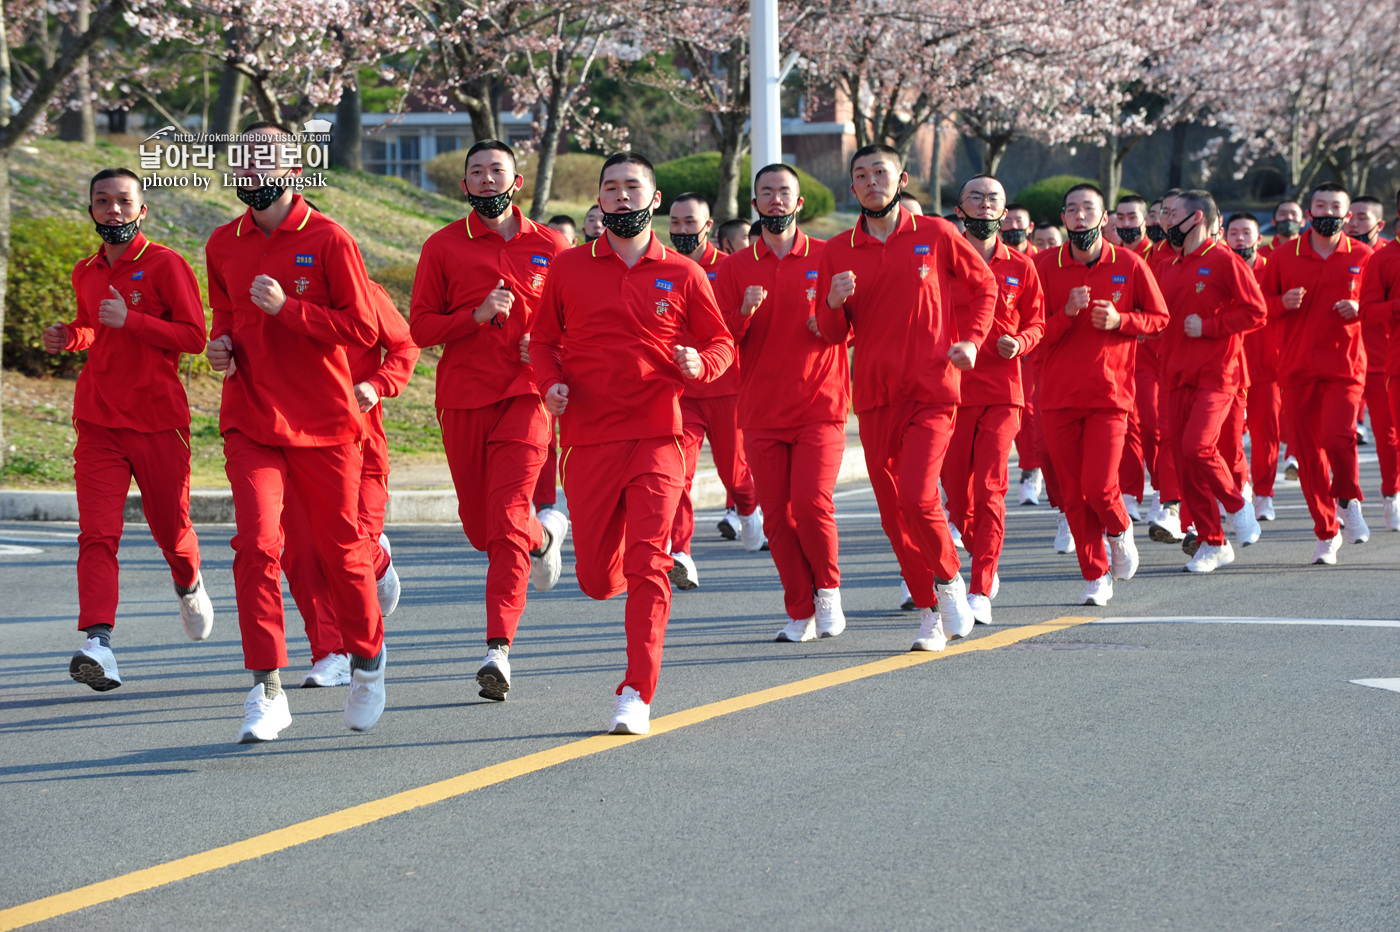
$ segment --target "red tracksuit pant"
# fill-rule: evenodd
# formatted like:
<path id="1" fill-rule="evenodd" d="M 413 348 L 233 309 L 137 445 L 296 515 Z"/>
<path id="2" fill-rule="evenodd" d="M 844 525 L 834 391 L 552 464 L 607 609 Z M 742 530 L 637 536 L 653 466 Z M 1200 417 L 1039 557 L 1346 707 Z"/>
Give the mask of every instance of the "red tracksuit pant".
<path id="1" fill-rule="evenodd" d="M 1050 457 L 1045 432 L 1045 425 L 1043 410 L 1040 406 L 1040 387 L 1038 383 L 1033 391 L 1036 414 L 1034 428 L 1034 440 L 1048 504 L 1057 510 L 1063 511 L 1056 481 L 1054 465 Z"/>
<path id="2" fill-rule="evenodd" d="M 1009 483 L 1007 465 L 1010 448 L 1020 426 L 1021 409 L 1016 405 L 959 406 L 952 437 L 942 469 L 942 485 L 948 497 L 947 509 L 950 518 L 958 529 L 971 556 L 970 593 L 990 595 L 1005 537 L 1005 500 Z"/>
<path id="3" fill-rule="evenodd" d="M 1363 393 L 1370 413 L 1371 424 L 1381 475 L 1383 497 L 1390 497 L 1400 492 L 1400 441 L 1392 415 L 1386 385 L 1386 377 L 1381 373 L 1368 375 Z"/>
<path id="4" fill-rule="evenodd" d="M 119 567 L 117 555 L 123 531 L 123 512 L 133 476 L 140 490 L 143 513 L 152 534 L 170 568 L 174 585 L 185 589 L 193 585 L 201 568 L 198 542 L 189 517 L 190 450 L 188 429 L 174 429 L 151 433 L 105 426 L 85 420 L 73 421 L 78 438 L 74 454 L 74 467 L 80 527 L 77 567 L 80 630 L 95 624 L 114 625 L 119 596 Z"/>
<path id="5" fill-rule="evenodd" d="M 334 614 L 327 575 L 316 553 L 311 517 L 290 486 L 284 493 L 282 524 L 284 539 L 281 566 L 302 619 L 312 653 L 313 663 L 331 654 L 346 652 Z M 392 561 L 377 540 L 383 530 L 388 497 L 387 476 L 375 474 L 361 474 L 357 518 L 361 532 L 369 544 L 374 560 L 375 580 L 382 579 Z"/>
<path id="6" fill-rule="evenodd" d="M 833 494 L 845 447 L 845 424 L 837 422 L 817 422 L 789 430 L 745 430 L 744 441 L 759 501 L 764 513 L 764 529 L 784 591 L 785 606 L 790 619 L 807 619 L 815 614 L 814 592 L 818 589 L 839 588 L 838 541 Z"/>
<path id="7" fill-rule="evenodd" d="M 694 512 L 691 493 L 694 476 L 703 442 L 708 434 L 711 451 L 719 477 L 740 514 L 750 515 L 758 505 L 753 479 L 744 453 L 742 432 L 737 429 L 737 394 L 706 398 L 693 398 L 682 394 L 680 401 L 683 427 L 682 446 L 686 465 L 685 488 L 680 500 L 671 532 L 671 552 L 690 553 L 694 529 Z"/>
<path id="8" fill-rule="evenodd" d="M 530 552 L 542 546 L 543 532 L 539 522 L 530 512 L 531 497 L 545 461 L 548 438 L 548 416 L 538 396 L 532 394 L 512 397 L 477 409 L 438 409 L 445 451 L 459 502 L 459 514 L 466 536 L 474 549 L 488 553 L 486 588 L 487 639 L 504 638 L 513 643 L 525 602 L 530 570 Z"/>
<path id="9" fill-rule="evenodd" d="M 627 648 L 627 671 L 617 693 L 627 686 L 637 690 L 643 702 L 650 703 L 656 690 L 671 602 L 671 590 L 668 574 L 674 563 L 666 549 L 676 509 L 684 490 L 685 463 L 678 437 L 663 437 L 571 447 L 562 450 L 561 467 L 565 493 L 573 521 L 576 574 L 581 590 L 592 599 L 606 600 L 626 590 L 624 620 Z"/>
<path id="10" fill-rule="evenodd" d="M 537 509 L 556 504 L 557 498 L 556 477 L 558 473 L 558 447 L 556 431 L 556 418 L 547 414 L 548 422 L 547 432 L 548 444 L 545 460 L 540 472 L 531 500 Z"/>
<path id="11" fill-rule="evenodd" d="M 1038 420 L 1037 402 L 1035 388 L 1039 381 L 1040 363 L 1034 355 L 1029 359 L 1023 356 L 1021 360 L 1022 381 L 1025 403 L 1022 411 L 1021 424 L 1014 441 L 1018 459 L 1018 468 L 1022 470 L 1034 470 L 1042 467 L 1041 451 L 1036 439 L 1036 424 Z"/>
<path id="12" fill-rule="evenodd" d="M 1314 522 L 1314 531 L 1319 540 L 1329 540 L 1341 530 L 1336 514 L 1336 500 L 1365 499 L 1359 483 L 1359 466 L 1355 428 L 1357 413 L 1363 392 L 1362 383 L 1346 380 L 1318 380 L 1284 387 L 1285 409 L 1291 415 L 1293 426 L 1290 450 L 1298 459 L 1300 483 Z"/>
<path id="13" fill-rule="evenodd" d="M 1280 439 L 1280 387 L 1276 381 L 1255 382 L 1250 385 L 1246 401 L 1248 430 L 1250 435 L 1250 471 L 1254 496 L 1259 497 L 1273 497 L 1278 468 Z"/>
<path id="14" fill-rule="evenodd" d="M 893 548 L 904 579 L 917 606 L 925 608 L 936 606 L 935 580 L 951 580 L 959 574 L 960 560 L 951 538 L 937 485 L 953 431 L 956 407 L 912 402 L 878 407 L 859 413 L 859 428 L 866 461 L 883 528 Z"/>
<path id="15" fill-rule="evenodd" d="M 1122 533 L 1129 524 L 1118 483 L 1118 469 L 1127 427 L 1127 412 L 1109 408 L 1081 409 L 1058 408 L 1042 412 L 1049 453 L 1055 469 L 1063 509 L 1075 539 L 1076 550 L 1083 577 L 1087 580 L 1099 579 L 1110 571 L 1102 537 Z"/>
<path id="16" fill-rule="evenodd" d="M 1141 423 L 1142 419 L 1137 404 L 1129 412 L 1123 453 L 1120 459 L 1119 474 L 1120 491 L 1141 503 L 1145 492 L 1146 482 L 1146 473 L 1144 457 L 1144 442 Z"/>
<path id="17" fill-rule="evenodd" d="M 1184 387 L 1171 390 L 1168 400 L 1172 429 L 1173 447 L 1182 494 L 1183 510 L 1194 523 L 1198 539 L 1204 544 L 1223 546 L 1225 539 L 1217 502 L 1233 513 L 1244 507 L 1233 465 L 1238 441 L 1230 442 L 1228 434 L 1237 427 L 1236 393 Z M 1228 460 L 1223 452 L 1227 450 L 1232 454 Z"/>
<path id="18" fill-rule="evenodd" d="M 284 503 L 290 490 L 304 507 L 317 560 L 324 572 L 330 605 L 345 650 L 361 657 L 376 657 L 383 645 L 383 627 L 374 578 L 375 549 L 360 529 L 358 517 L 362 452 L 358 443 L 321 447 L 264 446 L 252 440 L 238 430 L 225 433 L 226 472 L 231 484 L 238 531 L 230 542 L 234 552 L 233 571 L 246 668 L 265 671 L 288 665 L 281 587 Z"/>

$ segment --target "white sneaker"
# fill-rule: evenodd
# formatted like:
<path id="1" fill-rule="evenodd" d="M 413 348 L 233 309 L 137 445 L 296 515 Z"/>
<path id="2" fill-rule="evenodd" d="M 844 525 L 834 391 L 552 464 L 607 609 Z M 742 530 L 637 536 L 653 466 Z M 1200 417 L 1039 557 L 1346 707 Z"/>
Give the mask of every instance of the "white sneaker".
<path id="1" fill-rule="evenodd" d="M 817 637 L 815 616 L 804 619 L 791 619 L 786 626 L 777 633 L 774 641 L 799 643 L 816 639 Z"/>
<path id="2" fill-rule="evenodd" d="M 378 543 L 388 557 L 392 557 L 392 552 L 390 542 L 385 533 L 380 532 L 378 539 Z"/>
<path id="3" fill-rule="evenodd" d="M 352 668 L 350 688 L 344 711 L 345 723 L 354 731 L 367 731 L 375 725 L 383 713 L 386 702 L 385 673 L 387 665 L 387 647 L 381 647 L 379 669 L 371 671 Z"/>
<path id="4" fill-rule="evenodd" d="M 548 591 L 556 585 L 562 573 L 562 547 L 569 528 L 569 521 L 562 511 L 551 507 L 540 514 L 538 520 L 549 536 L 549 542 L 538 555 L 530 554 L 531 571 L 531 581 L 537 591 L 543 592 Z"/>
<path id="5" fill-rule="evenodd" d="M 618 695 L 614 714 L 610 726 L 610 734 L 620 734 L 645 735 L 650 731 L 650 705 L 641 701 L 639 693 L 631 687 L 623 687 L 622 692 Z"/>
<path id="6" fill-rule="evenodd" d="M 1339 533 L 1331 539 L 1318 541 L 1311 562 L 1315 565 L 1335 565 L 1337 561 L 1337 554 L 1341 547 L 1343 539 L 1342 534 Z"/>
<path id="7" fill-rule="evenodd" d="M 1113 581 L 1111 573 L 1097 579 L 1089 581 L 1086 586 L 1084 594 L 1079 604 L 1086 605 L 1105 606 L 1113 595 Z"/>
<path id="8" fill-rule="evenodd" d="M 1129 494 L 1123 493 L 1122 498 L 1125 509 L 1130 519 L 1135 522 L 1142 522 L 1142 518 L 1139 501 Z"/>
<path id="9" fill-rule="evenodd" d="M 196 578 L 194 591 L 187 594 L 178 596 L 182 624 L 189 638 L 196 641 L 204 640 L 211 634 L 214 620 L 214 610 L 203 583 L 201 572 Z"/>
<path id="10" fill-rule="evenodd" d="M 313 663 L 309 672 L 305 674 L 301 683 L 301 688 L 330 687 L 348 685 L 350 681 L 350 663 L 348 655 L 344 653 L 332 653 Z"/>
<path id="11" fill-rule="evenodd" d="M 935 586 L 938 602 L 938 611 L 943 620 L 943 629 L 950 641 L 964 637 L 974 629 L 975 619 L 968 603 L 964 580 L 959 572 L 949 583 Z"/>
<path id="12" fill-rule="evenodd" d="M 958 529 L 954 525 L 951 521 L 947 521 L 947 525 L 954 547 L 959 550 L 966 551 L 962 536 Z"/>
<path id="13" fill-rule="evenodd" d="M 1228 565 L 1234 561 L 1235 555 L 1232 547 L 1228 540 L 1222 545 L 1201 544 L 1194 555 L 1183 568 L 1183 572 L 1196 573 L 1209 573 L 1222 566 Z"/>
<path id="14" fill-rule="evenodd" d="M 1259 540 L 1262 530 L 1258 521 L 1253 512 L 1253 507 L 1247 499 L 1241 509 L 1229 515 L 1235 531 L 1236 537 L 1242 546 L 1250 546 Z"/>
<path id="15" fill-rule="evenodd" d="M 948 639 L 945 633 L 940 615 L 937 611 L 931 608 L 923 608 L 921 612 L 921 626 L 918 634 L 911 646 L 910 651 L 941 651 L 945 649 Z"/>
<path id="16" fill-rule="evenodd" d="M 1299 464 L 1295 456 L 1290 455 L 1285 458 L 1284 465 L 1284 475 L 1286 480 L 1293 481 L 1298 481 Z"/>
<path id="17" fill-rule="evenodd" d="M 1358 423 L 1356 426 L 1356 432 L 1358 445 L 1370 445 L 1372 437 L 1370 431 L 1364 424 Z"/>
<path id="18" fill-rule="evenodd" d="M 401 593 L 401 584 L 392 561 L 387 567 L 383 576 L 376 581 L 377 596 L 382 616 L 387 618 L 396 609 Z"/>
<path id="19" fill-rule="evenodd" d="M 237 743 L 254 743 L 275 740 L 281 731 L 290 725 L 291 719 L 286 691 L 280 691 L 274 699 L 266 699 L 264 684 L 256 683 L 248 693 L 244 705 L 244 719 L 238 732 Z"/>
<path id="20" fill-rule="evenodd" d="M 991 599 L 986 595 L 973 593 L 967 596 L 969 608 L 973 615 L 975 623 L 988 625 L 992 623 Z"/>
<path id="21" fill-rule="evenodd" d="M 736 509 L 727 509 L 717 526 L 721 537 L 726 540 L 738 540 L 741 528 Z"/>
<path id="22" fill-rule="evenodd" d="M 1277 520 L 1274 508 L 1272 496 L 1260 496 L 1254 500 L 1254 510 L 1256 521 L 1272 521 Z"/>
<path id="23" fill-rule="evenodd" d="M 476 681 L 480 688 L 479 696 L 495 701 L 504 701 L 510 688 L 510 667 L 506 651 L 499 648 L 489 648 L 476 676 Z"/>
<path id="24" fill-rule="evenodd" d="M 744 549 L 749 552 L 758 552 L 767 548 L 768 542 L 763 530 L 763 517 L 761 508 L 755 507 L 755 511 L 748 515 L 739 515 L 740 535 Z"/>
<path id="25" fill-rule="evenodd" d="M 1366 543 L 1369 539 L 1369 529 L 1362 514 L 1362 504 L 1360 499 L 1352 499 L 1349 505 L 1344 508 L 1339 508 L 1338 518 L 1342 526 L 1342 533 L 1347 543 L 1356 544 Z"/>
<path id="26" fill-rule="evenodd" d="M 816 589 L 815 607 L 815 623 L 817 636 L 822 638 L 838 636 L 845 630 L 846 621 L 841 603 L 840 589 Z"/>
<path id="27" fill-rule="evenodd" d="M 1054 543 L 1054 548 L 1057 553 L 1064 554 L 1073 552 L 1075 548 L 1075 541 L 1066 516 L 1062 512 L 1059 517 Z"/>
<path id="28" fill-rule="evenodd" d="M 1039 505 L 1039 496 L 1040 492 L 1034 479 L 1026 479 L 1019 482 L 1019 504 L 1022 506 L 1035 506 Z"/>
<path id="29" fill-rule="evenodd" d="M 70 676 L 75 681 L 89 686 L 96 691 L 107 691 L 117 688 L 122 684 L 113 652 L 96 637 L 86 638 L 85 646 L 74 654 L 70 661 Z"/>
<path id="30" fill-rule="evenodd" d="M 906 582 L 901 577 L 901 610 L 906 611 L 912 611 L 916 609 L 912 595 Z"/>
<path id="31" fill-rule="evenodd" d="M 1154 491 L 1152 496 L 1151 503 L 1146 513 L 1145 518 L 1146 522 L 1150 524 L 1155 521 L 1160 514 L 1161 510 L 1161 504 L 1160 493 Z"/>
<path id="32" fill-rule="evenodd" d="M 1384 522 L 1387 531 L 1400 531 L 1400 494 L 1384 497 Z"/>
<path id="33" fill-rule="evenodd" d="M 698 587 L 698 573 L 693 559 L 687 553 L 672 553 L 673 565 L 667 576 L 678 590 L 692 590 Z"/>
<path id="34" fill-rule="evenodd" d="M 1107 539 L 1112 577 L 1117 580 L 1128 580 L 1134 576 L 1140 564 L 1139 552 L 1135 545 L 1133 527 L 1130 523 L 1122 534 L 1115 536 L 1109 535 Z"/>
<path id="35" fill-rule="evenodd" d="M 989 599 L 996 599 L 999 593 L 1000 585 L 999 572 L 994 571 L 993 579 L 991 584 L 990 591 L 987 595 Z"/>
<path id="36" fill-rule="evenodd" d="M 1149 538 L 1155 542 L 1164 543 L 1179 543 L 1184 539 L 1185 535 L 1182 530 L 1178 511 L 1169 506 L 1164 506 L 1159 511 L 1158 518 L 1149 525 Z"/>

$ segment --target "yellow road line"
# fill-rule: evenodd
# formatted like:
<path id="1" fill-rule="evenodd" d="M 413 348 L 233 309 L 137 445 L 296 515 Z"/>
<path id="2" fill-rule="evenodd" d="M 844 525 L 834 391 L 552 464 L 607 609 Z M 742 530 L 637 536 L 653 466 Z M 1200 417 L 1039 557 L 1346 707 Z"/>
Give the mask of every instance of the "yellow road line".
<path id="1" fill-rule="evenodd" d="M 974 639 L 954 642 L 942 652 L 910 652 L 666 715 L 653 721 L 649 736 L 596 735 L 338 811 L 230 844 L 37 900 L 0 911 L 0 932 L 11 930 L 283 850 L 541 770 L 743 710 L 967 652 L 991 649 L 1095 620 L 1087 617 L 1064 617 L 1047 622 L 997 631 Z"/>

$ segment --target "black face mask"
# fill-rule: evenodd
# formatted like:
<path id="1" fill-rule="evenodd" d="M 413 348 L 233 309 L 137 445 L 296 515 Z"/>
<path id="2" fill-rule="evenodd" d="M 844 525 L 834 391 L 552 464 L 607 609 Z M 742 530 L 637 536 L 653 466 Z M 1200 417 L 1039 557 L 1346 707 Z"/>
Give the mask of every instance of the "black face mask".
<path id="1" fill-rule="evenodd" d="M 1256 254 L 1256 246 L 1248 246 L 1250 247 L 1245 247 L 1233 249 L 1233 252 L 1239 256 L 1247 262 L 1253 259 Z"/>
<path id="2" fill-rule="evenodd" d="M 264 211 L 268 209 L 286 192 L 286 188 L 276 185 L 264 185 L 259 187 L 251 188 L 242 187 L 236 188 L 236 194 L 239 199 L 256 211 Z"/>
<path id="3" fill-rule="evenodd" d="M 1127 246 L 1132 246 L 1140 240 L 1143 234 L 1142 227 L 1135 227 L 1121 228 L 1118 228 L 1118 235 L 1121 242 Z"/>
<path id="4" fill-rule="evenodd" d="M 961 218 L 966 230 L 973 238 L 985 241 L 995 236 L 1000 229 L 1002 218 L 991 219 L 975 218 L 965 216 Z"/>
<path id="5" fill-rule="evenodd" d="M 139 229 L 139 219 L 122 224 L 112 225 L 95 223 L 96 230 L 105 243 L 115 245 L 125 244 L 133 240 Z"/>
<path id="6" fill-rule="evenodd" d="M 1017 229 L 1013 230 L 1000 230 L 1000 239 L 1009 246 L 1013 247 L 1017 247 L 1023 244 L 1027 238 L 1027 231 L 1023 229 Z"/>
<path id="7" fill-rule="evenodd" d="M 775 234 L 781 234 L 787 230 L 793 223 L 797 215 L 797 211 L 793 211 L 792 213 L 774 216 L 760 216 L 759 219 L 764 229 Z"/>
<path id="8" fill-rule="evenodd" d="M 601 213 L 602 222 L 606 229 L 623 239 L 633 239 L 649 228 L 653 210 L 648 209 L 610 213 L 605 211 Z"/>
<path id="9" fill-rule="evenodd" d="M 511 205 L 514 191 L 510 190 L 501 194 L 486 196 L 479 196 L 468 193 L 467 199 L 473 210 L 482 217 L 488 219 L 494 219 L 502 215 Z"/>
<path id="10" fill-rule="evenodd" d="M 864 216 L 872 218 L 881 218 L 886 216 L 898 206 L 899 200 L 899 194 L 897 193 L 888 204 L 882 208 L 874 210 L 862 207 L 861 211 Z"/>
<path id="11" fill-rule="evenodd" d="M 1311 225 L 1313 230 L 1325 238 L 1329 238 L 1336 235 L 1341 229 L 1345 219 L 1341 217 L 1311 217 Z"/>
<path id="12" fill-rule="evenodd" d="M 1079 231 L 1067 230 L 1069 241 L 1073 247 L 1081 251 L 1090 251 L 1100 238 L 1100 229 L 1096 227 L 1089 230 Z"/>
<path id="13" fill-rule="evenodd" d="M 1276 221 L 1274 227 L 1275 235 L 1290 238 L 1298 235 L 1301 230 L 1301 223 L 1294 220 L 1283 220 Z"/>
<path id="14" fill-rule="evenodd" d="M 1167 235 L 1164 229 L 1158 224 L 1153 224 L 1147 225 L 1146 234 L 1149 240 L 1154 243 L 1158 243 L 1164 241 Z"/>
<path id="15" fill-rule="evenodd" d="M 693 253 L 700 246 L 701 240 L 701 235 L 697 233 L 675 233 L 673 232 L 669 234 L 672 244 L 676 251 L 686 255 Z"/>
<path id="16" fill-rule="evenodd" d="M 1170 227 L 1166 231 L 1167 239 L 1171 247 L 1175 249 L 1181 249 L 1184 245 L 1187 237 L 1196 227 L 1186 230 L 1181 227 L 1189 217 L 1179 223 Z"/>

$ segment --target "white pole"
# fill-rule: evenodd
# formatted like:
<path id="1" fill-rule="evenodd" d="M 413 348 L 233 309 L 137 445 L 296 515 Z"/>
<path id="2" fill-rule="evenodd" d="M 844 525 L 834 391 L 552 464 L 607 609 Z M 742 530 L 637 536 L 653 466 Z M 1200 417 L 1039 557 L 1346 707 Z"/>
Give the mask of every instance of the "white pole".
<path id="1" fill-rule="evenodd" d="M 777 0 L 750 0 L 751 22 L 751 172 L 756 172 L 764 166 L 782 161 L 780 101 L 779 21 Z"/>

